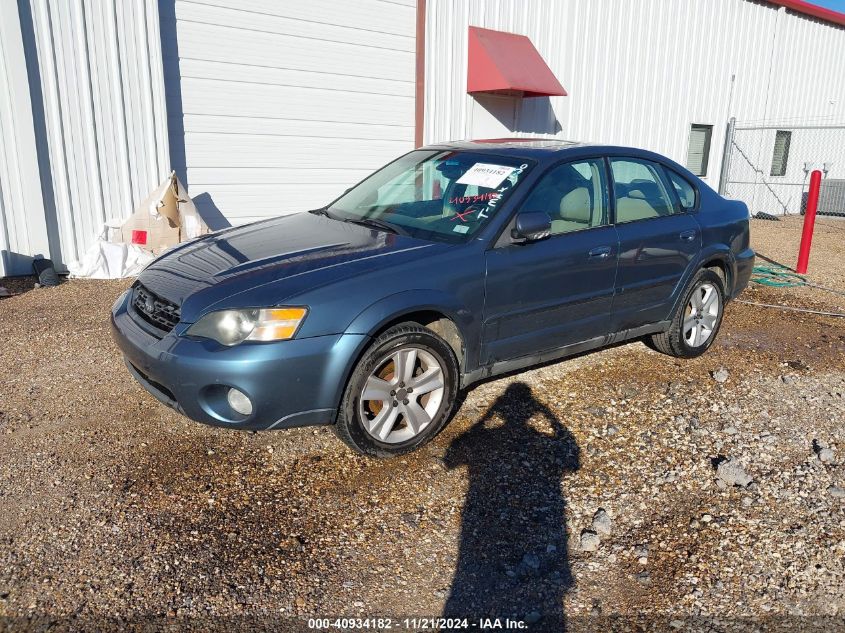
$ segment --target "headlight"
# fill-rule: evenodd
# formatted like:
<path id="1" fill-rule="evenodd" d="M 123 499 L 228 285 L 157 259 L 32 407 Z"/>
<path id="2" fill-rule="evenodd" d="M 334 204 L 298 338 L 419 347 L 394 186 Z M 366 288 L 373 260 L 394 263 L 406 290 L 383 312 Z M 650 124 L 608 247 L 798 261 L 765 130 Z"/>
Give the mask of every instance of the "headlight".
<path id="1" fill-rule="evenodd" d="M 246 340 L 253 341 L 271 341 L 286 340 L 293 337 L 307 314 L 307 309 L 299 307 L 287 307 L 283 308 L 226 310 L 212 312 L 204 316 L 187 330 L 186 335 L 213 339 L 224 345 L 231 346 L 236 345 Z"/>

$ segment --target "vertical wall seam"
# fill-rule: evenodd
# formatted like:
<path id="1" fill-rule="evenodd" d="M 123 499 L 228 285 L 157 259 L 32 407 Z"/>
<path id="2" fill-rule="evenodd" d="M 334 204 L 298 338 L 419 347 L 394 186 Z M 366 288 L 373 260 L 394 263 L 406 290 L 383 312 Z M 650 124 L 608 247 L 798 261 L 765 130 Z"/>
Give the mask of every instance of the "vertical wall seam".
<path id="1" fill-rule="evenodd" d="M 415 147 L 420 147 L 423 143 L 425 119 L 425 55 L 426 49 L 425 45 L 426 37 L 426 0 L 417 0 L 416 11 L 415 54 L 415 120 L 414 141 Z"/>
<path id="2" fill-rule="evenodd" d="M 78 27 L 79 45 L 85 65 L 85 81 L 81 82 L 86 92 L 85 96 L 87 101 L 82 109 L 85 115 L 89 149 L 88 154 L 90 163 L 95 172 L 91 180 L 93 185 L 96 190 L 95 194 L 101 223 L 106 221 L 105 203 L 103 191 L 105 185 L 102 170 L 100 158 L 103 150 L 97 131 L 94 98 L 93 76 L 89 46 L 88 29 L 88 23 L 85 13 L 84 0 L 78 0 L 76 5 L 78 12 L 78 20 L 82 20 Z"/>
<path id="3" fill-rule="evenodd" d="M 0 263 L 0 274 L 5 275 L 7 267 L 6 251 L 12 251 L 12 231 L 9 227 L 8 217 L 11 215 L 14 223 L 14 215 L 9 213 L 4 191 L 4 184 L 8 178 L 4 179 L 1 175 L 7 175 L 10 168 L 6 157 L 7 147 L 5 142 L 0 150 L 0 167 L 2 171 L 0 175 L 0 222 L 0 228 L 2 232 L 0 236 L 0 249 L 2 256 Z M 9 109 L 9 118 L 13 116 L 13 103 L 11 97 L 11 83 L 7 66 L 8 54 L 4 46 L 4 42 L 0 38 L 0 72 L 2 76 L 0 86 L 7 86 L 7 94 L 0 97 L 8 99 Z M 3 113 L 0 109 L 0 131 L 3 139 L 7 138 L 4 128 Z M 28 234 L 27 236 L 27 246 L 29 247 Z M 12 146 L 16 145 L 13 138 Z M 15 131 L 11 130 L 11 135 Z"/>
<path id="4" fill-rule="evenodd" d="M 154 150 L 147 153 L 147 164 L 148 168 L 147 179 L 153 182 L 146 185 L 153 188 L 158 175 L 158 143 L 152 93 L 152 84 L 150 64 L 149 34 L 148 30 L 146 9 L 141 11 L 141 16 L 137 20 L 138 36 L 143 48 L 144 55 L 139 64 L 142 76 L 140 86 L 147 107 L 143 111 L 148 124 L 148 141 Z"/>
<path id="5" fill-rule="evenodd" d="M 4 243 L 8 244 L 8 249 L 11 250 L 11 231 L 9 227 L 7 212 L 7 206 L 4 196 L 3 182 L 8 182 L 10 178 L 8 173 L 10 169 L 6 158 L 8 149 L 14 150 L 15 143 L 12 129 L 7 133 L 5 130 L 5 118 L 1 109 L 0 111 L 0 132 L 4 141 L 7 137 L 7 134 L 12 137 L 11 148 L 7 147 L 5 141 L 1 149 L 2 153 L 0 156 L 0 209 L 3 233 L 2 235 Z M 3 41 L 0 39 L 0 73 L 2 73 L 2 77 L 0 77 L 0 85 L 11 89 L 11 83 L 6 63 L 7 56 L 6 52 L 3 48 Z M 12 115 L 12 101 L 8 93 L 0 97 L 8 99 L 9 107 L 9 119 Z M 12 220 L 14 223 L 14 218 L 12 215 Z"/>
<path id="6" fill-rule="evenodd" d="M 154 122 L 154 130 L 157 140 L 156 169 L 155 178 L 157 184 L 170 172 L 169 129 L 167 106 L 165 96 L 165 82 L 163 66 L 163 54 L 161 42 L 161 20 L 155 0 L 147 0 L 147 20 L 151 18 L 155 28 L 148 29 L 148 46 L 151 83 L 151 90 L 154 97 L 154 104 L 152 111 Z"/>
<path id="7" fill-rule="evenodd" d="M 65 134 L 64 115 L 60 96 L 58 66 L 51 8 L 48 0 L 40 0 L 42 23 L 41 37 L 49 67 L 48 73 L 51 91 L 51 103 L 49 108 L 55 129 L 48 131 L 48 142 L 51 147 L 51 170 L 58 178 L 61 184 L 62 204 L 57 204 L 57 213 L 60 227 L 64 226 L 65 230 L 60 230 L 60 241 L 63 259 L 70 253 L 73 259 L 77 259 L 75 232 L 76 228 L 72 212 L 72 199 Z M 52 163 L 55 159 L 57 164 Z"/>
<path id="8" fill-rule="evenodd" d="M 116 154 L 120 159 L 120 164 L 123 174 L 121 186 L 124 202 L 127 208 L 132 207 L 133 193 L 133 175 L 130 169 L 130 163 L 131 159 L 127 135 L 126 106 L 123 84 L 119 34 L 117 18 L 117 10 L 115 4 L 111 2 L 106 3 L 108 13 L 106 23 L 110 29 L 109 50 L 112 60 L 112 72 L 111 79 L 112 89 L 116 94 L 116 100 L 120 107 L 112 113 L 112 120 L 119 137 L 120 148 L 116 148 Z"/>

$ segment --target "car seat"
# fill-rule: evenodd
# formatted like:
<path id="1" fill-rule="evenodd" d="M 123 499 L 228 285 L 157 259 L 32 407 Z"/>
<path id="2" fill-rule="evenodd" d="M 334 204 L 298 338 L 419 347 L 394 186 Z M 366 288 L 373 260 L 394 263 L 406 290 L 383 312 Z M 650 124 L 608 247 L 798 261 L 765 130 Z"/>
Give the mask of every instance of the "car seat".
<path id="1" fill-rule="evenodd" d="M 593 223 L 595 212 L 595 204 L 592 186 L 589 180 L 585 178 L 571 165 L 565 165 L 555 171 L 555 178 L 554 183 L 558 197 L 549 207 L 553 234 L 575 231 L 590 227 Z"/>
<path id="2" fill-rule="evenodd" d="M 627 184 L 617 184 L 617 192 L 621 195 L 617 198 L 616 211 L 617 221 L 621 223 L 667 215 L 671 214 L 671 209 L 667 208 L 664 202 L 664 197 L 657 183 L 651 180 L 637 179 Z"/>

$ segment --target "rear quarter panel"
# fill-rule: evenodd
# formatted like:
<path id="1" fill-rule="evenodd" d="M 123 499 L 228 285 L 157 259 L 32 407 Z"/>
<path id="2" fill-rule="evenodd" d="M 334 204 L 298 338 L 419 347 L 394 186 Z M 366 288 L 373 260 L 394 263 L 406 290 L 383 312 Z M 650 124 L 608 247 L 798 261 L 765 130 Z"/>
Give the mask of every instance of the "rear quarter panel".
<path id="1" fill-rule="evenodd" d="M 702 248 L 698 268 L 715 260 L 722 261 L 727 272 L 726 291 L 729 297 L 734 297 L 744 288 L 747 278 L 743 282 L 744 269 L 749 261 L 753 262 L 754 255 L 750 245 L 750 218 L 748 208 L 743 202 L 724 198 L 708 187 L 706 191 L 702 191 L 702 197 L 697 216 L 702 232 Z"/>

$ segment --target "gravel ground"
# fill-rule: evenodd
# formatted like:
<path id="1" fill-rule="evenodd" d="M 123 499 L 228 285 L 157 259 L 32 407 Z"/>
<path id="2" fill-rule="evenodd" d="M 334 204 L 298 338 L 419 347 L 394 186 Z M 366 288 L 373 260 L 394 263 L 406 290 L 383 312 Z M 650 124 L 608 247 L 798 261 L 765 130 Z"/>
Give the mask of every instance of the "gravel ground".
<path id="1" fill-rule="evenodd" d="M 825 216 L 817 216 L 807 276 L 809 282 L 839 290 L 845 293 L 845 217 Z M 790 268 L 795 267 L 804 217 L 793 215 L 784 217 L 779 221 L 752 220 L 752 239 L 755 250 L 759 256 L 758 264 L 767 265 L 767 258 Z M 837 294 L 807 289 L 802 289 L 804 294 L 830 305 L 839 310 L 845 310 L 845 294 Z"/>
<path id="2" fill-rule="evenodd" d="M 378 462 L 351 454 L 326 427 L 251 435 L 203 427 L 164 408 L 132 381 L 108 335 L 106 312 L 127 282 L 72 281 L 52 289 L 31 290 L 0 303 L 0 629 L 118 629 L 137 626 L 233 630 L 259 627 L 304 630 L 310 616 L 491 616 L 519 618 L 535 630 L 590 630 L 659 622 L 661 628 L 716 630 L 738 627 L 845 629 L 845 325 L 843 319 L 730 304 L 716 346 L 702 358 L 685 362 L 655 353 L 641 343 L 620 346 L 478 385 L 466 394 L 456 418 L 432 444 L 415 454 Z M 845 289 L 841 224 L 817 229 L 810 279 Z M 792 265 L 800 222 L 754 222 L 754 243 L 767 257 Z M 839 296 L 812 289 L 754 288 L 744 298 L 832 311 L 842 306 Z M 16 293 L 32 287 L 27 279 L 0 282 Z"/>

